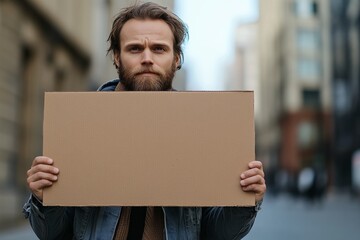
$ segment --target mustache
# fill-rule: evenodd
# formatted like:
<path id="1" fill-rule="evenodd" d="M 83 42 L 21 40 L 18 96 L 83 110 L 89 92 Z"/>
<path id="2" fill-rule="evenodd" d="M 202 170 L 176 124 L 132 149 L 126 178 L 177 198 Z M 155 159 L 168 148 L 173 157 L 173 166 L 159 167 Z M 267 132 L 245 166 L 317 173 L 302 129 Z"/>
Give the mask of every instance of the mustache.
<path id="1" fill-rule="evenodd" d="M 135 75 L 138 75 L 146 73 L 150 73 L 158 75 L 159 75 L 161 74 L 157 71 L 153 69 L 147 68 L 145 69 L 140 69 L 140 70 L 135 72 Z"/>

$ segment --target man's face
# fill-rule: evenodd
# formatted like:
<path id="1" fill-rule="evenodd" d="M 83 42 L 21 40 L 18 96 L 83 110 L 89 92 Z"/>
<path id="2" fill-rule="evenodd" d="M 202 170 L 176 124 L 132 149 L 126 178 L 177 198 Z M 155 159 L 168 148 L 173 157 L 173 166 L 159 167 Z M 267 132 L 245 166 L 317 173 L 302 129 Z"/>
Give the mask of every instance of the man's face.
<path id="1" fill-rule="evenodd" d="M 173 35 L 169 26 L 163 20 L 152 20 L 148 19 L 144 20 L 132 19 L 125 23 L 120 33 L 120 54 L 115 55 L 115 62 L 119 68 L 119 76 L 127 90 L 144 91 L 162 91 L 171 89 L 173 79 L 177 67 L 179 63 L 179 56 L 174 54 L 173 45 Z"/>

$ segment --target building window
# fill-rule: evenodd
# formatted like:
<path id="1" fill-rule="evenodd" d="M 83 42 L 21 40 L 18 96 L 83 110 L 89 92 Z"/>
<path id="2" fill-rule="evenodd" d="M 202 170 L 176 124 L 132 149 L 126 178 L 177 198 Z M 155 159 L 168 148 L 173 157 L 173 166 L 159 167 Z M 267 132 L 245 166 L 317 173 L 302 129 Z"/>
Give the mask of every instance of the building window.
<path id="1" fill-rule="evenodd" d="M 311 148 L 315 146 L 319 139 L 319 130 L 315 123 L 311 121 L 304 121 L 299 124 L 297 131 L 297 138 L 298 146 L 302 149 L 307 149 Z"/>
<path id="2" fill-rule="evenodd" d="M 301 18 L 307 18 L 317 16 L 319 12 L 317 0 L 295 0 L 295 4 L 294 2 L 296 16 L 300 17 Z"/>
<path id="3" fill-rule="evenodd" d="M 298 29 L 297 32 L 297 41 L 298 49 L 301 51 L 314 51 L 319 49 L 320 43 L 320 35 L 318 31 L 307 29 Z"/>
<path id="4" fill-rule="evenodd" d="M 321 68 L 320 63 L 318 60 L 314 59 L 301 59 L 298 61 L 297 68 L 298 74 L 301 79 L 305 79 L 309 80 L 318 81 L 321 76 Z"/>
<path id="5" fill-rule="evenodd" d="M 312 9 L 312 12 L 314 16 L 318 15 L 318 3 L 315 1 L 313 1 L 311 5 Z"/>
<path id="6" fill-rule="evenodd" d="M 307 90 L 307 89 L 302 91 L 303 106 L 306 108 L 319 109 L 320 107 L 320 94 L 319 90 Z"/>

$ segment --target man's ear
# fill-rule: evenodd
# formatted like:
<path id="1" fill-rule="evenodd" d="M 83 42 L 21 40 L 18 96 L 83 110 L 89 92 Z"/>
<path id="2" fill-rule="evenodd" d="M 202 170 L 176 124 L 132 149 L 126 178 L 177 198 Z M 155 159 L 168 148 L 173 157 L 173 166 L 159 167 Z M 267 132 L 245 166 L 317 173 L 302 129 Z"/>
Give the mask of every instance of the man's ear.
<path id="1" fill-rule="evenodd" d="M 178 71 L 181 67 L 180 55 L 179 57 L 178 53 L 175 57 L 176 68 Z"/>
<path id="2" fill-rule="evenodd" d="M 120 66 L 120 55 L 119 51 L 115 51 L 114 54 L 114 64 L 116 67 L 117 68 L 121 67 Z"/>

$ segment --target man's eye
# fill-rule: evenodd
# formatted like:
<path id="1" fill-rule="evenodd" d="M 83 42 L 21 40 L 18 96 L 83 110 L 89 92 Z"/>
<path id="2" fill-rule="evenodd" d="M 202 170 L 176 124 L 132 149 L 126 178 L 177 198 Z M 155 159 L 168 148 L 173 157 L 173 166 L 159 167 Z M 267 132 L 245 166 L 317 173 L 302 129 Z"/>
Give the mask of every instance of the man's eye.
<path id="1" fill-rule="evenodd" d="M 135 53 L 142 51 L 141 50 L 141 48 L 139 47 L 133 46 L 135 47 L 131 47 L 129 50 L 130 52 Z"/>
<path id="2" fill-rule="evenodd" d="M 160 53 L 165 52 L 165 48 L 163 47 L 157 46 L 159 47 L 154 47 L 154 49 L 153 50 L 158 53 Z"/>

